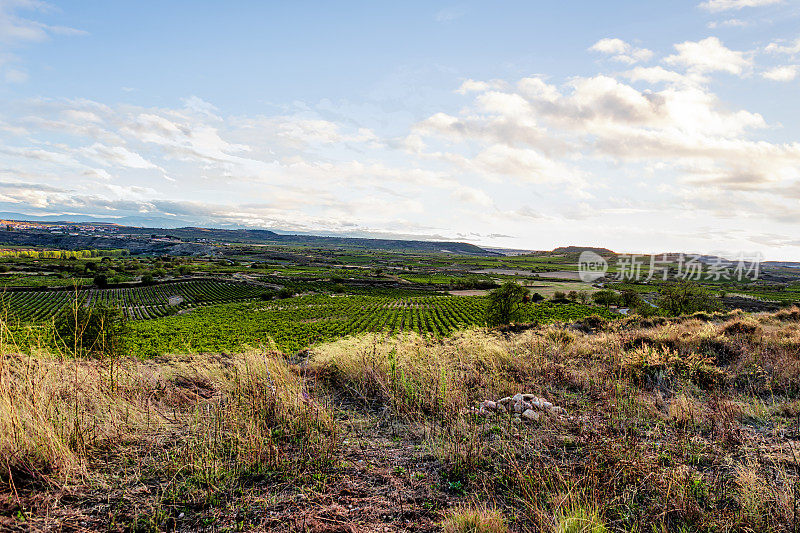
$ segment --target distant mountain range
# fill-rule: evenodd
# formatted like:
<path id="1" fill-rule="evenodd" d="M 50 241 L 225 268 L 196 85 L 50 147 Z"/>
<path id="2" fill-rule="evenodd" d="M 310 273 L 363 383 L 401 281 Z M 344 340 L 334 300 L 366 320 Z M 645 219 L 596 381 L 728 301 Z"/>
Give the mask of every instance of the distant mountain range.
<path id="1" fill-rule="evenodd" d="M 404 251 L 402 250 L 436 253 L 448 253 L 485 256 L 502 255 L 471 244 L 462 242 L 385 239 L 287 234 L 281 234 L 270 230 L 252 229 L 225 229 L 190 227 L 173 228 L 168 230 L 148 228 L 121 227 L 119 231 L 125 233 L 131 232 L 136 234 L 161 233 L 186 241 L 197 241 L 201 239 L 214 243 L 231 242 L 256 244 L 260 243 L 336 247 L 357 247 L 380 250 Z"/>
<path id="2" fill-rule="evenodd" d="M 96 217 L 76 216 L 27 217 L 16 213 L 0 213 L 0 218 L 10 222 L 25 222 L 61 225 L 114 225 L 114 234 L 105 232 L 71 235 L 56 233 L 46 230 L 0 231 L 0 242 L 8 245 L 47 246 L 65 249 L 100 248 L 127 248 L 138 252 L 147 251 L 142 237 L 171 237 L 187 243 L 200 243 L 207 246 L 212 246 L 225 243 L 298 245 L 322 247 L 354 247 L 377 250 L 435 253 L 447 253 L 482 256 L 498 256 L 502 254 L 484 249 L 478 246 L 463 242 L 362 238 L 354 237 L 322 236 L 299 234 L 284 234 L 262 229 L 228 229 L 193 227 L 192 226 L 172 228 L 128 226 L 117 221 L 109 222 Z M 156 245 L 162 252 L 165 246 L 162 241 Z M 120 238 L 120 234 L 130 236 L 126 239 Z"/>
<path id="3" fill-rule="evenodd" d="M 41 222 L 47 222 L 54 223 L 61 222 L 105 224 L 113 224 L 125 226 L 145 227 L 146 226 L 162 228 L 172 228 L 191 225 L 190 221 L 186 220 L 161 217 L 129 216 L 109 219 L 107 218 L 88 215 L 81 215 L 65 214 L 38 216 L 12 212 L 0 212 L 0 218 L 6 220 Z"/>

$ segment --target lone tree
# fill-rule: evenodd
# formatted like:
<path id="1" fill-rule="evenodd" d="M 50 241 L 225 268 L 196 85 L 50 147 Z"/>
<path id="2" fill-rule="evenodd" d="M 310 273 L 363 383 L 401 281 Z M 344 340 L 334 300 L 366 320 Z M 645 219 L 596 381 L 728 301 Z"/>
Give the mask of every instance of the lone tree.
<path id="1" fill-rule="evenodd" d="M 692 313 L 700 311 L 714 311 L 719 309 L 718 304 L 706 289 L 688 280 L 684 280 L 679 282 L 667 284 L 662 287 L 660 291 L 660 296 L 656 303 L 671 315 L 675 316 Z"/>
<path id="2" fill-rule="evenodd" d="M 625 307 L 632 309 L 636 309 L 645 303 L 639 295 L 639 294 L 632 290 L 624 290 L 621 295 L 621 299 L 622 303 Z"/>
<path id="3" fill-rule="evenodd" d="M 599 291 L 595 292 L 592 296 L 592 298 L 598 305 L 602 305 L 608 308 L 612 305 L 616 305 L 618 301 L 618 297 L 615 292 L 611 290 L 606 289 Z"/>
<path id="4" fill-rule="evenodd" d="M 512 281 L 508 281 L 498 288 L 491 291 L 488 296 L 489 302 L 487 309 L 486 319 L 488 326 L 495 326 L 508 324 L 520 318 L 523 305 L 529 292 L 527 288 L 523 287 Z"/>

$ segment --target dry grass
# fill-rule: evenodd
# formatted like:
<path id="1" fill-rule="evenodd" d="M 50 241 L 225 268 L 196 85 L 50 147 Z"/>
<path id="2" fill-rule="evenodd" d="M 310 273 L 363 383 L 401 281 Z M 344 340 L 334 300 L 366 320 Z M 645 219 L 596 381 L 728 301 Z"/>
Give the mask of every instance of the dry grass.
<path id="1" fill-rule="evenodd" d="M 499 511 L 483 506 L 463 506 L 448 513 L 442 523 L 442 529 L 443 533 L 507 533 L 508 531 L 503 515 Z"/>
<path id="2" fill-rule="evenodd" d="M 160 375 L 139 371 L 147 367 L 136 362 L 120 365 L 115 376 L 100 361 L 64 359 L 42 354 L 37 356 L 21 357 L 6 354 L 0 361 L 0 455 L 5 458 L 4 471 L 13 475 L 62 483 L 69 479 L 86 475 L 87 457 L 96 449 L 111 441 L 122 442 L 140 438 L 162 427 L 167 419 L 159 413 L 174 399 L 166 395 L 153 401 L 152 394 L 164 380 Z"/>
<path id="3" fill-rule="evenodd" d="M 792 530 L 795 523 L 798 461 L 765 467 L 775 481 L 761 493 L 742 477 L 741 464 L 764 463 L 764 452 L 783 438 L 800 439 L 795 406 L 800 390 L 800 330 L 790 321 L 794 310 L 771 315 L 712 315 L 663 320 L 643 325 L 639 319 L 607 324 L 591 333 L 550 326 L 514 335 L 472 330 L 440 343 L 410 335 L 397 338 L 357 337 L 314 349 L 311 366 L 323 382 L 374 407 L 381 406 L 397 416 L 422 422 L 428 449 L 441 460 L 448 486 L 494 498 L 501 494 L 527 528 L 571 530 L 569 515 L 588 519 L 589 531 L 641 528 L 652 523 L 657 529 L 694 528 L 753 528 L 763 530 Z M 502 418 L 477 419 L 464 413 L 467 406 L 517 392 L 532 392 L 566 408 L 572 416 L 565 419 L 544 418 L 536 427 L 515 425 Z M 587 498 L 565 511 L 557 495 L 577 488 Z M 599 509 L 610 521 L 605 525 L 597 519 Z M 770 501 L 769 507 L 754 505 L 757 501 Z"/>
<path id="4" fill-rule="evenodd" d="M 80 519 L 108 530 L 196 529 L 212 525 L 234 529 L 337 531 L 397 529 L 431 531 L 797 531 L 800 478 L 800 311 L 793 309 L 770 315 L 712 315 L 648 321 L 636 319 L 605 323 L 595 328 L 550 326 L 514 334 L 472 329 L 440 341 L 413 335 L 362 335 L 313 348 L 307 365 L 291 366 L 280 353 L 252 350 L 242 354 L 169 356 L 154 361 L 65 359 L 41 353 L 33 356 L 4 355 L 0 362 L 0 455 L 3 459 L 0 498 L 0 526 L 13 522 L 62 527 L 68 518 L 55 518 L 57 509 L 83 512 L 84 506 L 51 503 L 89 493 L 98 513 Z M 511 416 L 478 417 L 468 409 L 484 399 L 495 399 L 518 392 L 533 393 L 567 409 L 567 416 L 543 416 L 537 424 L 516 423 Z M 491 509 L 474 502 L 493 502 Z"/>
<path id="5" fill-rule="evenodd" d="M 605 533 L 608 531 L 600 518 L 596 509 L 588 508 L 577 505 L 574 505 L 569 508 L 561 511 L 557 514 L 555 531 L 558 533 Z"/>
<path id="6" fill-rule="evenodd" d="M 500 340 L 493 336 L 471 331 L 456 334 L 445 343 L 432 341 L 415 334 L 405 334 L 395 337 L 387 337 L 373 334 L 347 338 L 318 348 L 313 351 L 311 368 L 318 376 L 349 391 L 357 398 L 366 402 L 379 401 L 389 402 L 398 413 L 411 416 L 430 414 L 444 415 L 458 412 L 476 399 L 476 393 L 491 390 L 497 394 L 510 390 L 510 384 L 493 380 L 502 374 L 513 358 Z"/>
<path id="7" fill-rule="evenodd" d="M 130 483 L 143 483 L 149 475 L 169 480 L 164 492 L 179 491 L 182 480 L 218 484 L 223 480 L 246 473 L 265 471 L 295 477 L 312 466 L 332 460 L 339 442 L 330 407 L 311 398 L 302 379 L 278 353 L 252 350 L 238 355 L 221 357 L 196 355 L 152 361 L 119 360 L 112 371 L 107 361 L 54 358 L 45 354 L 30 357 L 4 356 L 0 370 L 0 455 L 3 459 L 0 481 L 19 498 L 19 491 L 46 489 L 53 490 L 76 484 L 103 487 L 109 485 L 108 472 L 97 468 L 97 459 L 111 454 L 114 461 L 137 464 Z M 144 449 L 150 450 L 147 457 L 134 456 Z"/>

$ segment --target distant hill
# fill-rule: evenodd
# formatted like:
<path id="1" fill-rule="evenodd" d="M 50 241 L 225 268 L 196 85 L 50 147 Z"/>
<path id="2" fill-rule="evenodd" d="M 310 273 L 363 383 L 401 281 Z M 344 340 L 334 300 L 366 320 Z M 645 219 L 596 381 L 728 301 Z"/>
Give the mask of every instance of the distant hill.
<path id="1" fill-rule="evenodd" d="M 137 253 L 148 252 L 148 247 L 166 254 L 174 244 L 148 242 L 150 237 L 170 237 L 188 243 L 197 243 L 201 248 L 196 247 L 195 254 L 211 247 L 227 243 L 256 244 L 275 244 L 318 247 L 359 248 L 375 250 L 441 253 L 482 256 L 497 256 L 501 254 L 464 242 L 408 240 L 281 234 L 269 230 L 255 229 L 225 229 L 193 227 L 169 228 L 138 227 L 113 224 L 113 232 L 107 231 L 101 234 L 68 235 L 63 233 L 55 234 L 46 230 L 0 231 L 0 244 L 34 246 L 49 246 L 63 249 L 110 248 L 126 248 Z M 96 220 L 77 221 L 49 220 L 14 220 L 8 217 L 8 221 L 43 223 L 47 225 L 80 226 L 87 224 L 100 225 Z M 185 246 L 177 249 L 184 250 Z"/>
<path id="2" fill-rule="evenodd" d="M 591 251 L 607 259 L 614 259 L 618 255 L 613 251 L 609 249 L 600 247 L 565 246 L 553 249 L 550 253 L 552 255 L 562 255 L 572 261 L 578 262 L 581 253 L 585 251 Z"/>
<path id="3" fill-rule="evenodd" d="M 468 243 L 461 242 L 383 239 L 285 234 L 280 234 L 269 230 L 249 229 L 237 229 L 233 230 L 190 227 L 185 227 L 159 231 L 182 240 L 196 241 L 203 238 L 211 242 L 231 242 L 255 244 L 260 243 L 315 246 L 326 247 L 355 247 L 379 250 L 404 251 L 402 250 L 434 253 L 447 253 L 484 256 L 502 255 Z M 143 234 L 155 232 L 152 228 L 121 228 L 120 231 L 126 233 L 130 231 Z"/>

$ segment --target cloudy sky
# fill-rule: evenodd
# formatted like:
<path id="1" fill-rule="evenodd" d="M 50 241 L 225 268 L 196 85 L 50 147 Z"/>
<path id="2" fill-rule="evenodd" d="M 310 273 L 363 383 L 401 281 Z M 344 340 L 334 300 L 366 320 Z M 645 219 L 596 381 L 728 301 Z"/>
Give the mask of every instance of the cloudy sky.
<path id="1" fill-rule="evenodd" d="M 800 260 L 800 0 L 544 1 L 386 2 L 222 1 L 119 2 L 0 0 L 0 211 L 36 215 L 94 215 L 106 220 L 158 222 L 162 225 L 246 226 L 305 232 L 456 239 L 500 247 L 546 249 L 566 244 L 598 245 L 629 252 L 693 251 L 760 252 L 769 258 Z"/>

